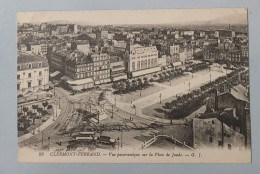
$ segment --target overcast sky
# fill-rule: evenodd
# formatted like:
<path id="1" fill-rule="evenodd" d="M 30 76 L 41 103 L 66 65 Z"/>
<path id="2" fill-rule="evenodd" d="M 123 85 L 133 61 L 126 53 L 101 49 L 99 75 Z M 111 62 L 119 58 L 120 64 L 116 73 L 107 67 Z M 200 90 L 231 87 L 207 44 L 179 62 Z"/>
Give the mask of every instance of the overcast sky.
<path id="1" fill-rule="evenodd" d="M 22 23 L 26 23 L 33 22 L 31 23 L 40 22 L 47 22 L 59 20 L 64 20 L 69 22 L 78 21 L 86 22 L 92 24 L 156 24 L 171 23 L 178 22 L 187 23 L 191 21 L 206 21 L 231 15 L 245 17 L 247 16 L 247 10 L 244 8 L 217 8 L 213 9 L 172 9 L 150 10 L 98 10 L 76 11 L 49 11 L 27 12 L 17 12 L 17 22 Z"/>

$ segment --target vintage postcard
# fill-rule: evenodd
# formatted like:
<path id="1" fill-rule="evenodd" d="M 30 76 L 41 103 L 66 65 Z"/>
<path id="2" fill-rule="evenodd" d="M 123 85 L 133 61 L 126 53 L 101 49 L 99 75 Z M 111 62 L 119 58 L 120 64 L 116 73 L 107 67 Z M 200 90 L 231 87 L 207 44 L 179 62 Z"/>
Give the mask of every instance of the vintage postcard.
<path id="1" fill-rule="evenodd" d="M 142 10 L 99 10 L 77 11 L 41 11 L 17 13 L 17 116 L 18 138 L 18 161 L 23 162 L 75 163 L 251 163 L 251 131 L 250 122 L 248 21 L 246 8 L 212 8 L 210 9 L 164 9 Z"/>

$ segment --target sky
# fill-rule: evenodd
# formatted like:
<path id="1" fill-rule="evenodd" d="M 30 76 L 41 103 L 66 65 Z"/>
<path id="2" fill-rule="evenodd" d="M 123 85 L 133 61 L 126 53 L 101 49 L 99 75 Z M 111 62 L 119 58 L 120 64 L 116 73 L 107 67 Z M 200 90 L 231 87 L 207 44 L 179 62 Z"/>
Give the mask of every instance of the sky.
<path id="1" fill-rule="evenodd" d="M 142 10 L 97 10 L 75 11 L 45 11 L 23 12 L 17 12 L 17 23 L 36 23 L 49 22 L 59 20 L 71 22 L 75 21 L 79 22 L 84 22 L 95 25 L 98 24 L 161 24 L 177 22 L 178 23 L 187 23 L 193 21 L 207 21 L 225 17 L 230 15 L 247 17 L 247 9 L 243 8 L 210 8 L 206 9 L 174 9 Z"/>

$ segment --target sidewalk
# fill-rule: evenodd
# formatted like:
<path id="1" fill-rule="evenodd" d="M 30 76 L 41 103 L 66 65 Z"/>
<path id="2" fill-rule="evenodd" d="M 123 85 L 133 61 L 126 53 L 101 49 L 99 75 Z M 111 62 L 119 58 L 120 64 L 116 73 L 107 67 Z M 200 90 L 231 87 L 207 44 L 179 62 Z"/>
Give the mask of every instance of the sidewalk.
<path id="1" fill-rule="evenodd" d="M 31 132 L 30 132 L 19 137 L 18 138 L 18 143 L 22 142 L 27 139 L 31 138 L 31 137 L 36 135 L 40 133 L 54 122 L 59 116 L 61 111 L 61 109 L 57 109 L 57 117 L 55 117 L 56 115 L 56 109 L 54 109 L 54 121 L 53 120 L 53 116 L 52 116 L 41 125 L 40 127 L 36 128 L 35 129 L 35 134 L 34 134 Z M 57 108 L 56 107 L 58 108 L 58 106 L 54 105 L 53 104 L 53 108 Z M 39 130 L 41 131 L 38 131 Z"/>

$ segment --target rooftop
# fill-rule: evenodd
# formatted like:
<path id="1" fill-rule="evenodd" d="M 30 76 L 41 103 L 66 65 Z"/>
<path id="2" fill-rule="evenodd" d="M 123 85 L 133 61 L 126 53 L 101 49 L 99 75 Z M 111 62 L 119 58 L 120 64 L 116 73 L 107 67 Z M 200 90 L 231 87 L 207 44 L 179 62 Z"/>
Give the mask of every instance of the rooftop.
<path id="1" fill-rule="evenodd" d="M 24 53 L 19 52 L 18 55 L 17 60 L 17 64 L 21 64 L 35 62 L 46 60 L 47 60 L 46 58 L 40 55 L 36 55 Z"/>

